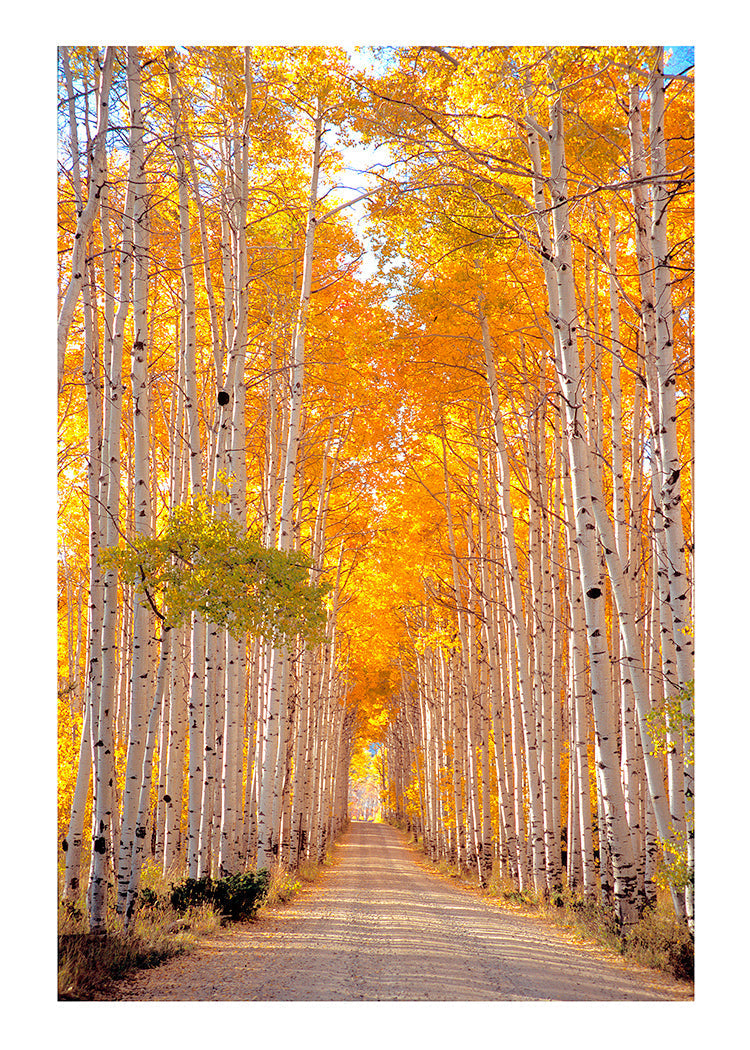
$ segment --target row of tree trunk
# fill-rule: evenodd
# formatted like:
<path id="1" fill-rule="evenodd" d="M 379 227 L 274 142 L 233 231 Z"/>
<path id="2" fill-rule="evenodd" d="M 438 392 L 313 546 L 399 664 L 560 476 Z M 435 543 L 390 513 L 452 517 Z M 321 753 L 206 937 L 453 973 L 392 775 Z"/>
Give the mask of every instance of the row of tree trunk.
<path id="1" fill-rule="evenodd" d="M 604 332 L 588 254 L 584 282 L 572 246 L 562 96 L 552 102 L 546 127 L 527 109 L 527 140 L 549 321 L 550 361 L 493 340 L 484 286 L 477 289 L 474 323 L 483 350 L 486 384 L 483 407 L 468 401 L 444 422 L 442 441 L 442 502 L 451 567 L 439 592 L 426 583 L 425 602 L 410 614 L 415 658 L 405 662 L 399 717 L 391 728 L 384 757 L 391 818 L 410 824 L 431 855 L 474 869 L 484 884 L 496 868 L 522 888 L 548 894 L 566 882 L 611 904 L 621 925 L 632 925 L 655 896 L 655 866 L 660 849 L 667 861 L 682 853 L 689 877 L 670 881 L 675 911 L 692 926 L 693 804 L 690 596 L 680 495 L 681 458 L 677 428 L 671 282 L 666 227 L 669 190 L 665 157 L 663 73 L 659 49 L 650 80 L 649 171 L 641 126 L 639 89 L 632 87 L 629 121 L 633 226 L 640 284 L 640 344 L 629 352 L 621 339 L 616 229 L 610 222 L 608 331 Z M 516 358 L 522 381 L 513 390 L 495 366 L 498 355 Z M 623 384 L 624 365 L 646 381 Z M 658 720 L 665 726 L 668 747 L 659 748 Z M 664 715 L 664 700 L 678 701 Z"/>
<path id="2" fill-rule="evenodd" d="M 359 716 L 350 706 L 341 613 L 354 560 L 330 519 L 346 520 L 364 487 L 385 505 L 392 498 L 371 479 L 338 502 L 345 439 L 350 473 L 363 470 L 344 394 L 309 396 L 311 326 L 320 372 L 326 323 L 337 340 L 367 343 L 372 330 L 342 334 L 355 309 L 342 284 L 341 302 L 312 276 L 336 250 L 319 229 L 346 205 L 321 213 L 325 164 L 323 72 L 304 68 L 282 106 L 271 91 L 284 63 L 254 78 L 250 48 L 194 49 L 187 60 L 172 48 L 61 48 L 72 162 L 58 329 L 58 367 L 62 412 L 85 419 L 87 580 L 68 577 L 68 598 L 89 591 L 86 615 L 68 610 L 69 684 L 85 661 L 79 765 L 65 844 L 65 895 L 74 897 L 86 885 L 92 930 L 104 928 L 109 885 L 125 922 L 133 914 L 144 857 L 193 877 L 318 858 L 345 819 L 348 769 Z M 518 161 L 496 164 L 494 140 L 463 143 L 460 131 L 439 138 L 449 102 L 419 122 L 421 80 L 407 107 L 381 94 L 369 117 L 377 131 L 437 174 L 396 184 L 381 221 L 407 234 L 409 207 L 441 212 L 417 236 L 434 269 L 466 247 L 449 243 L 441 193 L 465 191 L 476 208 L 501 186 L 508 214 L 491 205 L 499 263 L 484 245 L 455 279 L 466 358 L 458 363 L 464 385 L 449 392 L 412 471 L 424 470 L 441 513 L 419 601 L 403 609 L 400 681 L 383 752 L 385 811 L 423 837 L 428 852 L 474 870 L 484 883 L 498 871 L 526 889 L 549 894 L 564 882 L 610 901 L 621 924 L 631 925 L 653 896 L 658 863 L 684 855 L 688 879 L 670 873 L 674 910 L 692 924 L 693 819 L 691 590 L 681 489 L 687 458 L 677 409 L 673 279 L 667 221 L 679 180 L 668 168 L 661 48 L 650 73 L 648 141 L 640 117 L 645 94 L 634 74 L 619 134 L 631 154 L 609 198 L 612 164 L 606 151 L 591 190 L 579 80 L 562 90 L 552 61 L 542 87 L 519 89 L 525 59 L 498 65 L 497 106 L 508 96 L 510 137 L 500 142 Z M 201 496 L 221 497 L 239 528 L 259 527 L 266 546 L 311 553 L 311 583 L 327 572 L 333 583 L 325 641 L 315 649 L 231 634 L 195 613 L 189 624 L 167 630 L 154 603 L 101 565 L 101 549 L 157 533 L 169 510 Z M 305 110 L 305 164 L 296 162 L 300 137 L 286 139 L 293 107 Z M 493 62 L 494 50 L 467 51 L 449 65 L 457 77 L 463 62 Z M 404 441 L 410 410 L 405 392 L 392 427 Z M 491 135 L 495 116 L 484 113 L 466 134 Z M 444 62 L 444 51 L 420 48 L 406 60 Z M 507 276 L 525 251 L 525 278 L 514 286 Z M 508 308 L 506 283 L 525 293 Z M 259 108 L 266 122 L 262 137 L 252 125 Z M 571 137 L 564 123 L 570 113 L 580 118 Z M 401 345 L 415 330 L 409 309 Z M 571 138 L 577 170 L 567 165 Z"/>
<path id="3" fill-rule="evenodd" d="M 266 386 L 266 436 L 261 479 L 262 532 L 265 543 L 288 553 L 302 543 L 305 338 L 310 298 L 323 126 L 320 106 L 314 117 L 302 274 L 292 338 L 271 370 L 258 376 L 249 368 L 248 288 L 249 131 L 253 83 L 249 47 L 244 53 L 242 112 L 221 140 L 224 192 L 211 221 L 220 231 L 221 275 L 212 270 L 205 193 L 198 178 L 175 50 L 166 49 L 170 150 L 177 191 L 174 231 L 179 242 L 176 346 L 173 369 L 149 374 L 149 363 L 165 356 L 153 333 L 159 322 L 157 284 L 171 280 L 150 248 L 157 173 L 148 167 L 144 146 L 140 48 L 107 49 L 96 73 L 97 114 L 86 206 L 76 165 L 77 226 L 72 270 L 59 317 L 60 389 L 66 373 L 65 348 L 76 307 L 83 315 L 83 368 L 88 425 L 89 594 L 83 724 L 77 781 L 65 840 L 64 897 L 76 898 L 85 885 L 92 933 L 106 929 L 108 888 L 114 886 L 116 908 L 127 926 L 136 906 L 143 860 L 149 856 L 173 876 L 201 877 L 320 860 L 345 821 L 353 716 L 346 703 L 347 685 L 338 650 L 337 623 L 338 592 L 333 590 L 324 640 L 316 649 L 232 634 L 194 613 L 189 625 L 169 628 L 148 594 L 122 584 L 114 567 L 103 572 L 98 553 L 128 537 L 153 534 L 158 515 L 200 494 L 222 495 L 242 529 L 248 527 L 246 393 L 249 384 Z M 122 212 L 110 197 L 113 172 L 108 170 L 107 116 L 113 61 L 124 61 L 127 88 L 128 154 Z M 336 437 L 331 426 L 312 515 L 313 582 L 330 559 L 325 522 L 335 474 L 329 464 Z M 207 390 L 200 345 L 207 317 L 213 356 L 213 397 Z M 61 51 L 72 107 L 73 79 L 68 51 Z M 156 469 L 160 440 L 166 450 L 165 470 Z M 132 427 L 123 428 L 124 403 L 132 412 Z M 74 133 L 80 118 L 72 109 L 70 127 Z M 130 376 L 123 374 L 129 348 Z"/>

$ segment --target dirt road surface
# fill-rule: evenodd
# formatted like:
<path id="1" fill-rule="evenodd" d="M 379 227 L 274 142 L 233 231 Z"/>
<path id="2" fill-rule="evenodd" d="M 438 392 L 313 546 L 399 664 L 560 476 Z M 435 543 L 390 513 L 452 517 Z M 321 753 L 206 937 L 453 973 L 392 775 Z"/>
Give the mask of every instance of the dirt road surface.
<path id="1" fill-rule="evenodd" d="M 145 1001 L 623 1001 L 691 1000 L 693 986 L 644 969 L 633 969 L 601 949 L 580 947 L 540 920 L 513 913 L 427 870 L 404 835 L 391 827 L 367 822 L 353 822 L 335 850 L 335 862 L 288 906 L 268 910 L 256 922 L 229 927 L 204 940 L 195 952 L 124 980 L 110 999 Z"/>

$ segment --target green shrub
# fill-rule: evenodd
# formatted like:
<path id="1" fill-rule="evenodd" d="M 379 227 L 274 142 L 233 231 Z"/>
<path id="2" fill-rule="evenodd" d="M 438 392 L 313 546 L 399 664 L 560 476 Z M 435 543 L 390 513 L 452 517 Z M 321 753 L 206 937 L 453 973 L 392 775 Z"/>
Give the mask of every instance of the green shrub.
<path id="1" fill-rule="evenodd" d="M 147 907 L 154 907 L 158 904 L 159 900 L 157 893 L 153 889 L 146 887 L 139 891 L 138 899 L 140 904 Z"/>
<path id="2" fill-rule="evenodd" d="M 261 905 L 267 894 L 270 880 L 268 871 L 262 870 L 257 872 L 232 875 L 217 881 L 215 892 L 215 902 L 222 914 L 233 921 L 251 918 Z"/>
<path id="3" fill-rule="evenodd" d="M 226 920 L 237 921 L 251 918 L 263 902 L 268 892 L 270 877 L 266 870 L 256 872 L 235 874 L 215 880 L 207 876 L 200 879 L 188 879 L 177 885 L 172 886 L 169 898 L 172 908 L 182 913 L 191 907 L 203 904 L 209 904 L 216 908 Z"/>
<path id="4" fill-rule="evenodd" d="M 169 899 L 172 908 L 177 911 L 183 913 L 189 908 L 193 906 L 213 903 L 214 895 L 214 882 L 209 875 L 198 880 L 189 878 L 178 884 L 172 886 Z"/>

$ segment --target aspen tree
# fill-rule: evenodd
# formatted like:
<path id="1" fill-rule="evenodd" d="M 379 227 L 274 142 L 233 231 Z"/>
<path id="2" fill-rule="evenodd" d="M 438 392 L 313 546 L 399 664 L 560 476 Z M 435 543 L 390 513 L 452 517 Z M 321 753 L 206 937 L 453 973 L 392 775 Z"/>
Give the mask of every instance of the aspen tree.
<path id="1" fill-rule="evenodd" d="M 163 868 L 165 874 L 177 865 L 182 855 L 180 830 L 183 806 L 186 746 L 187 740 L 187 708 L 189 655 L 186 649 L 189 641 L 185 626 L 173 630 L 168 697 L 168 735 L 159 745 L 167 751 L 164 791 L 165 817 Z"/>
<path id="2" fill-rule="evenodd" d="M 182 270 L 182 349 L 185 396 L 185 411 L 190 493 L 196 495 L 202 490 L 202 460 L 197 399 L 196 356 L 196 321 L 195 288 L 190 230 L 188 180 L 183 142 L 182 120 L 179 105 L 177 70 L 174 49 L 169 49 L 168 70 L 173 137 L 172 148 L 175 159 L 178 200 L 180 254 Z M 206 628 L 203 616 L 193 612 L 191 626 L 191 658 L 189 716 L 188 833 L 188 876 L 197 878 L 199 862 L 199 844 L 203 782 L 205 737 L 204 724 L 206 698 L 205 687 Z"/>
<path id="3" fill-rule="evenodd" d="M 248 270 L 246 228 L 249 199 L 249 137 L 252 103 L 252 78 L 250 47 L 244 48 L 244 103 L 239 148 L 235 150 L 237 191 L 233 219 L 236 232 L 236 264 L 237 280 L 234 334 L 230 353 L 229 374 L 232 380 L 231 404 L 232 408 L 231 438 L 227 458 L 227 470 L 233 480 L 229 514 L 246 528 L 246 499 L 247 471 L 245 459 L 246 438 L 245 415 L 245 372 L 248 331 Z M 226 676 L 222 765 L 221 772 L 221 824 L 218 862 L 220 874 L 231 874 L 240 868 L 239 823 L 239 805 L 241 792 L 242 760 L 240 745 L 244 712 L 242 708 L 244 652 L 242 641 L 227 632 L 224 637 L 226 648 Z"/>
<path id="4" fill-rule="evenodd" d="M 140 775 L 140 784 L 132 845 L 130 870 L 124 905 L 125 924 L 127 928 L 134 913 L 139 889 L 147 828 L 152 782 L 152 770 L 159 714 L 163 700 L 170 661 L 171 641 L 171 630 L 164 628 L 160 644 L 160 655 L 152 703 L 146 727 L 142 753 L 142 769 Z"/>
<path id="5" fill-rule="evenodd" d="M 88 682 L 84 702 L 84 714 L 79 751 L 76 781 L 67 833 L 63 841 L 63 849 L 65 853 L 65 873 L 63 891 L 63 899 L 73 901 L 77 896 L 80 885 L 80 872 L 84 833 L 85 809 L 91 781 L 91 694 L 93 690 Z"/>
<path id="6" fill-rule="evenodd" d="M 649 83 L 651 102 L 649 138 L 654 182 L 651 239 L 654 273 L 654 301 L 656 317 L 656 376 L 658 384 L 659 428 L 657 435 L 657 464 L 660 472 L 659 503 L 664 529 L 664 541 L 681 697 L 681 714 L 686 725 L 692 720 L 693 712 L 688 685 L 693 679 L 693 645 L 690 633 L 690 592 L 685 560 L 685 541 L 682 528 L 680 479 L 683 467 L 677 444 L 677 415 L 675 391 L 676 383 L 673 344 L 672 296 L 667 229 L 667 211 L 671 193 L 668 183 L 663 62 L 663 47 L 657 47 Z M 693 772 L 691 762 L 684 768 L 684 791 L 686 803 L 688 863 L 692 867 L 694 862 L 693 811 Z M 693 924 L 692 881 L 686 889 L 686 905 L 689 923 Z"/>
<path id="7" fill-rule="evenodd" d="M 98 933 L 105 930 L 107 870 L 112 861 L 112 840 L 113 822 L 117 820 L 115 785 L 113 722 L 119 666 L 119 648 L 117 640 L 118 598 L 118 570 L 109 568 L 104 576 L 103 601 L 101 689 L 95 718 L 92 718 L 94 783 L 94 806 L 92 867 L 89 885 L 89 911 L 91 932 Z M 110 327 L 105 316 L 106 345 L 104 370 L 108 378 L 103 447 L 103 470 L 99 496 L 105 513 L 104 546 L 113 546 L 118 542 L 120 527 L 121 462 L 120 438 L 123 404 L 122 361 L 126 324 L 130 309 L 134 246 L 133 216 L 136 190 L 136 178 L 128 177 L 122 228 L 118 304 Z M 112 251 L 105 253 L 105 294 L 114 283 L 112 271 Z M 101 209 L 103 243 L 109 242 L 109 205 Z"/>
<path id="8" fill-rule="evenodd" d="M 454 774 L 453 787 L 457 834 L 457 864 L 460 872 L 468 868 L 466 833 L 465 798 L 463 784 L 461 758 L 464 754 L 465 719 L 458 678 L 458 669 L 459 655 L 454 649 L 451 654 L 449 684 L 453 724 L 452 745 Z"/>
<path id="9" fill-rule="evenodd" d="M 496 648 L 492 630 L 492 612 L 490 602 L 491 588 L 487 569 L 489 556 L 488 514 L 485 469 L 479 416 L 475 405 L 474 416 L 474 438 L 477 454 L 477 489 L 478 531 L 476 583 L 480 605 L 479 623 L 484 625 L 483 639 L 477 639 L 481 680 L 478 697 L 480 727 L 481 802 L 481 877 L 484 885 L 488 882 L 492 869 L 492 837 L 490 791 L 490 726 L 492 707 L 492 690 L 490 684 L 490 654 L 494 654 Z"/>
<path id="10" fill-rule="evenodd" d="M 257 819 L 257 783 L 259 754 L 258 747 L 259 719 L 259 695 L 262 676 L 262 638 L 256 637 L 252 639 L 247 672 L 247 711 L 243 749 L 246 753 L 246 770 L 243 806 L 242 837 L 241 847 L 243 862 L 243 868 L 250 864 L 255 856 L 257 847 L 256 835 Z"/>
<path id="11" fill-rule="evenodd" d="M 589 725 L 586 697 L 589 688 L 584 649 L 585 625 L 582 588 L 575 546 L 576 541 L 570 473 L 566 469 L 563 479 L 563 497 L 567 511 L 566 515 L 567 589 L 571 622 L 569 659 L 571 707 L 571 759 L 578 791 L 579 836 L 584 896 L 591 897 L 595 891 L 592 834 L 592 814 L 589 775 L 589 753 L 588 749 Z"/>
<path id="12" fill-rule="evenodd" d="M 561 100 L 558 96 L 551 105 L 549 143 L 551 172 L 550 189 L 553 204 L 554 254 L 557 288 L 557 314 L 552 319 L 559 333 L 556 364 L 565 413 L 579 564 L 582 582 L 589 654 L 589 668 L 595 720 L 596 763 L 600 776 L 605 823 L 615 876 L 615 907 L 619 921 L 626 926 L 637 921 L 638 913 L 635 891 L 634 855 L 625 816 L 623 791 L 615 761 L 606 630 L 604 614 L 604 583 L 599 570 L 584 427 L 578 342 L 578 329 L 570 227 L 568 212 L 567 175 Z"/>
<path id="13" fill-rule="evenodd" d="M 477 475 L 480 513 L 480 562 L 482 609 L 482 620 L 484 627 L 484 640 L 487 656 L 487 705 L 485 709 L 485 731 L 488 751 L 486 775 L 489 781 L 489 759 L 490 725 L 494 736 L 494 763 L 496 775 L 498 798 L 498 836 L 502 841 L 507 865 L 508 842 L 514 839 L 509 824 L 509 810 L 503 763 L 502 692 L 501 682 L 506 678 L 501 669 L 502 659 L 498 625 L 498 597 L 496 591 L 496 579 L 493 567 L 492 531 L 491 525 L 490 490 L 492 480 L 487 474 L 487 468 L 482 449 L 478 412 L 475 408 L 478 463 Z M 489 806 L 489 784 L 486 800 Z M 499 855 L 502 864 L 503 851 Z"/>
<path id="14" fill-rule="evenodd" d="M 313 148 L 303 262 L 302 284 L 292 349 L 292 361 L 290 371 L 290 407 L 277 545 L 279 550 L 286 551 L 291 549 L 293 539 L 292 526 L 305 375 L 305 341 L 312 286 L 313 256 L 316 226 L 316 214 L 323 134 L 323 106 L 318 98 L 313 126 Z M 281 693 L 287 675 L 287 653 L 276 648 L 272 656 L 266 717 L 264 721 L 264 757 L 261 769 L 258 821 L 258 868 L 267 866 L 272 862 L 275 827 L 273 821 L 274 791 L 276 784 L 276 758 L 279 752 Z"/>
<path id="15" fill-rule="evenodd" d="M 561 790 L 563 737 L 566 729 L 563 717 L 564 706 L 562 699 L 566 693 L 564 675 L 565 639 L 561 597 L 564 574 L 563 559 L 560 552 L 561 541 L 560 532 L 562 492 L 562 458 L 560 445 L 559 416 L 556 412 L 553 418 L 554 442 L 554 494 L 549 519 L 548 551 L 551 598 L 552 637 L 551 642 L 552 680 L 551 710 L 552 760 L 552 824 L 555 831 L 554 850 L 559 877 L 562 867 L 562 807 Z"/>
<path id="16" fill-rule="evenodd" d="M 530 453 L 529 474 L 529 573 L 530 577 L 529 632 L 531 636 L 534 671 L 537 741 L 539 749 L 545 852 L 545 868 L 547 891 L 553 890 L 560 880 L 558 831 L 554 816 L 553 763 L 553 727 L 551 623 L 551 603 L 547 547 L 546 485 L 542 466 L 544 459 L 540 443 L 543 438 L 543 401 L 536 399 L 537 389 L 529 382 L 527 386 L 527 414 L 529 421 L 527 447 Z M 525 355 L 522 348 L 522 361 L 525 367 Z"/>
<path id="17" fill-rule="evenodd" d="M 128 74 L 128 90 L 131 130 L 129 182 L 133 187 L 133 346 L 131 383 L 132 389 L 135 532 L 147 536 L 151 530 L 149 462 L 148 347 L 147 305 L 148 285 L 148 242 L 147 221 L 148 199 L 145 183 L 144 117 L 141 105 L 140 57 L 138 48 L 129 47 L 127 52 Z M 151 656 L 151 614 L 146 596 L 135 594 L 133 612 L 128 739 L 117 880 L 118 884 L 117 909 L 120 914 L 124 913 L 130 882 L 144 755 Z"/>
<path id="18" fill-rule="evenodd" d="M 544 861 L 544 838 L 541 790 L 539 779 L 536 736 L 533 721 L 533 700 L 527 655 L 529 651 L 525 611 L 521 591 L 514 523 L 510 492 L 509 468 L 489 326 L 483 307 L 483 295 L 480 294 L 477 305 L 481 330 L 496 446 L 501 514 L 501 526 L 508 577 L 511 616 L 515 635 L 520 703 L 522 715 L 524 750 L 529 792 L 530 826 L 530 842 L 532 853 L 532 877 L 535 889 L 541 891 L 545 882 Z"/>
<path id="19" fill-rule="evenodd" d="M 107 181 L 107 133 L 109 125 L 109 99 L 113 73 L 114 47 L 107 47 L 102 58 L 97 97 L 97 128 L 92 146 L 92 162 L 89 174 L 88 198 L 85 207 L 79 211 L 74 235 L 70 279 L 64 295 L 57 324 L 57 355 L 58 393 L 62 388 L 64 377 L 66 344 L 70 327 L 78 299 L 85 280 L 86 270 L 86 245 L 100 208 L 102 192 Z M 71 126 L 75 126 L 75 119 L 71 119 Z"/>
<path id="20" fill-rule="evenodd" d="M 190 691 L 190 666 L 191 632 L 184 625 L 173 629 L 168 706 L 168 737 L 162 740 L 160 746 L 167 751 L 165 784 L 164 873 L 177 866 L 183 855 L 183 844 L 181 832 L 184 798 L 185 765 L 189 732 L 188 699 Z M 180 359 L 179 336 L 175 366 L 175 381 L 171 409 L 171 418 L 174 437 L 169 462 L 170 483 L 169 504 L 174 507 L 185 501 L 188 491 L 187 452 L 184 440 L 184 362 Z"/>
<path id="21" fill-rule="evenodd" d="M 493 720 L 499 789 L 502 799 L 502 813 L 504 824 L 504 860 L 505 874 L 519 886 L 518 826 L 519 809 L 516 786 L 516 771 L 513 726 L 514 722 L 513 690 L 510 681 L 508 642 L 508 618 L 500 614 L 504 603 L 503 582 L 499 571 L 496 575 L 494 601 L 497 642 L 495 668 L 497 681 L 496 690 L 496 705 L 493 711 Z M 495 540 L 493 562 L 499 561 L 499 541 Z"/>
<path id="22" fill-rule="evenodd" d="M 223 632 L 219 625 L 206 619 L 205 626 L 204 679 L 203 732 L 204 750 L 203 754 L 199 821 L 198 826 L 198 854 L 197 879 L 213 875 L 215 856 L 215 837 L 213 831 L 215 819 L 217 788 L 220 772 L 220 742 L 222 735 L 221 717 L 223 704 L 225 672 L 224 661 L 224 641 Z"/>
<path id="23" fill-rule="evenodd" d="M 460 645 L 460 662 L 462 683 L 457 694 L 457 702 L 461 711 L 461 740 L 463 745 L 458 753 L 465 756 L 468 769 L 466 781 L 465 838 L 463 845 L 466 851 L 465 860 L 467 867 L 473 867 L 477 864 L 476 847 L 476 780 L 473 748 L 475 723 L 474 708 L 475 694 L 471 658 L 472 648 L 469 636 L 471 612 L 465 613 L 459 571 L 459 563 L 451 502 L 451 489 L 447 461 L 447 444 L 444 426 L 441 435 L 445 500 L 444 505 L 451 565 L 457 634 Z"/>
<path id="24" fill-rule="evenodd" d="M 101 687 L 103 600 L 102 574 L 98 556 L 103 531 L 102 508 L 99 497 L 100 478 L 102 474 L 103 430 L 100 347 L 98 327 L 95 323 L 96 309 L 96 292 L 93 263 L 87 265 L 87 277 L 83 287 L 84 339 L 83 373 L 86 397 L 88 447 L 87 484 L 89 586 L 84 703 L 84 719 L 80 744 L 76 781 L 68 829 L 63 844 L 65 859 L 64 899 L 74 899 L 79 889 L 86 802 L 91 783 L 92 767 L 93 725 Z M 82 210 L 82 198 L 73 89 L 69 66 L 67 48 L 62 48 L 70 103 L 71 138 L 74 155 L 74 184 L 78 208 Z"/>

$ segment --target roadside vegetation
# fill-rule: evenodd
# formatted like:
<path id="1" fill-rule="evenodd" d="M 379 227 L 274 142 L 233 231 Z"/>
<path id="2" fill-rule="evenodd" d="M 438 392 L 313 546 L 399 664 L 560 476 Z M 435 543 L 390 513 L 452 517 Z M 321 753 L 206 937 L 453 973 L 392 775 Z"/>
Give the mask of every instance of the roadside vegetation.
<path id="1" fill-rule="evenodd" d="M 492 897 L 527 912 L 538 914 L 583 941 L 592 941 L 634 962 L 669 974 L 679 979 L 692 980 L 694 975 L 694 943 L 687 926 L 675 917 L 668 893 L 660 890 L 655 904 L 646 908 L 639 922 L 625 932 L 621 931 L 614 920 L 611 907 L 603 905 L 593 899 L 587 899 L 565 887 L 551 894 L 549 899 L 530 892 L 522 893 L 506 880 L 491 879 L 486 891 Z"/>
<path id="2" fill-rule="evenodd" d="M 58 1000 L 86 1000 L 106 994 L 113 983 L 135 970 L 153 967 L 198 947 L 201 937 L 214 933 L 229 922 L 252 922 L 261 910 L 289 902 L 296 896 L 304 883 L 314 882 L 322 866 L 306 860 L 294 874 L 279 865 L 269 872 L 247 873 L 226 878 L 174 881 L 154 864 L 145 864 L 137 909 L 126 932 L 112 902 L 108 909 L 105 934 L 89 933 L 85 900 L 61 901 L 58 908 Z"/>
<path id="3" fill-rule="evenodd" d="M 694 977 L 694 940 L 686 924 L 676 919 L 667 888 L 659 887 L 655 904 L 645 909 L 639 922 L 624 933 L 618 928 L 611 906 L 605 906 L 593 899 L 586 899 L 565 886 L 547 898 L 532 891 L 521 892 L 511 880 L 492 875 L 484 889 L 478 885 L 475 874 L 461 872 L 446 861 L 432 862 L 425 856 L 432 869 L 442 875 L 459 881 L 462 886 L 478 892 L 505 906 L 546 919 L 581 941 L 593 942 L 635 963 L 661 971 L 678 979 L 692 981 Z"/>

